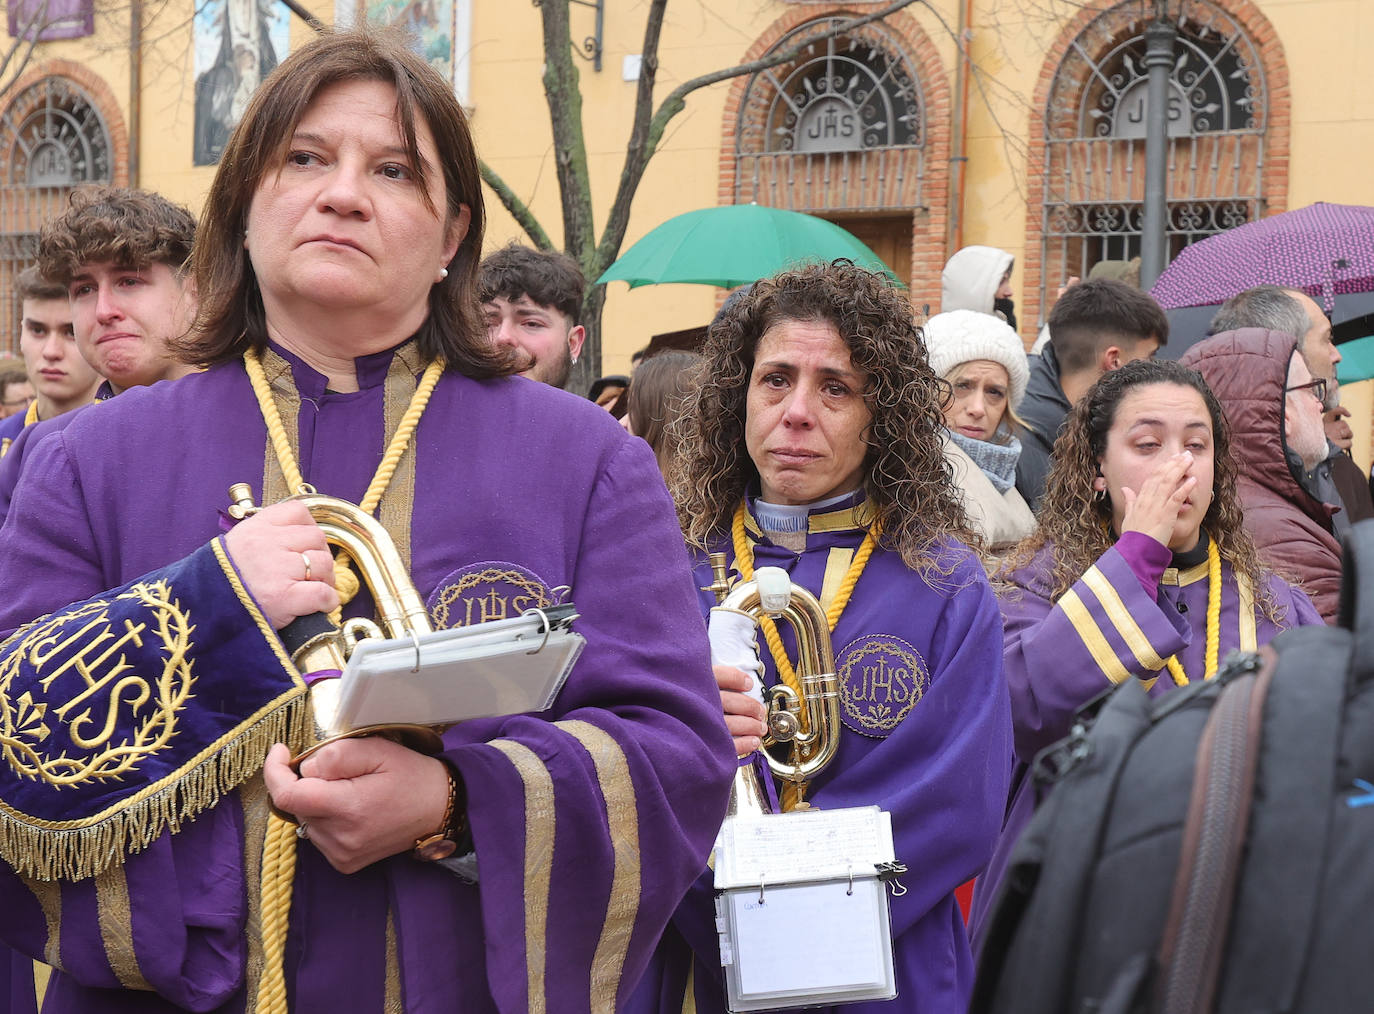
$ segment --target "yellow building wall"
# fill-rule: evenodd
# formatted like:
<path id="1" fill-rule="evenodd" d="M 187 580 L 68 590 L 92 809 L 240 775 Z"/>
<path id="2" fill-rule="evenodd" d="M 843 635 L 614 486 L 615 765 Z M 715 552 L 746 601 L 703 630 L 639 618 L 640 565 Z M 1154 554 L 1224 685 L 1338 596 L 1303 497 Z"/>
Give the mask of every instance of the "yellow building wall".
<path id="1" fill-rule="evenodd" d="M 1363 53 L 1374 38 L 1374 3 L 1357 0 L 1263 0 L 1256 5 L 1274 26 L 1283 45 L 1292 105 L 1288 207 L 1299 207 L 1317 200 L 1374 204 L 1368 166 L 1374 158 L 1374 92 L 1363 79 Z M 974 0 L 968 40 L 978 70 L 969 90 L 966 178 L 962 242 L 997 245 L 1017 255 L 1013 286 L 1021 294 L 1026 253 L 1027 141 L 1034 90 L 1049 48 L 1080 5 L 1064 0 L 1027 4 Z M 557 245 L 562 243 L 562 223 L 548 114 L 542 87 L 542 35 L 538 8 L 510 0 L 472 0 L 469 100 L 479 153 L 532 208 Z M 189 3 L 145 7 L 138 183 L 199 210 L 214 170 L 190 165 L 195 98 Z M 722 82 L 690 94 L 686 109 L 672 121 L 639 189 L 624 246 L 674 214 L 717 203 L 722 120 L 732 82 Z M 621 171 L 637 85 L 622 79 L 623 58 L 641 52 L 646 4 L 606 3 L 603 70 L 578 59 L 595 219 L 601 229 Z M 668 6 L 659 53 L 656 100 L 684 80 L 740 61 L 756 39 L 797 4 L 783 0 L 676 0 Z M 604 318 L 604 372 L 627 371 L 630 355 L 654 334 L 707 322 L 715 310 L 719 291 L 705 286 L 652 286 L 631 291 L 622 283 L 610 284 Z M 36 56 L 77 60 L 106 81 L 130 122 L 128 6 L 98 13 L 95 39 L 42 44 Z M 906 9 L 933 42 L 953 92 L 958 52 L 953 37 L 963 0 L 934 0 Z M 490 193 L 487 249 L 528 238 Z M 570 16 L 575 40 L 592 34 L 594 14 L 574 4 Z M 309 26 L 292 18 L 292 48 L 311 37 Z M 315 0 L 308 6 L 325 21 L 333 20 L 334 5 Z M 873 10 L 875 3 L 855 3 L 857 11 Z"/>

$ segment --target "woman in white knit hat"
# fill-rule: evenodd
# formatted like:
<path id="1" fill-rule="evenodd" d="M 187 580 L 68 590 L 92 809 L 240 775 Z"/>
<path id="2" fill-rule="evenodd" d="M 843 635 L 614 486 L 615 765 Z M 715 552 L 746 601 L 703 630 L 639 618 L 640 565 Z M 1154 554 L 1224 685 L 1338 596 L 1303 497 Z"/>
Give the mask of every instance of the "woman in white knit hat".
<path id="1" fill-rule="evenodd" d="M 1028 367 L 1023 343 L 1012 328 L 995 316 L 968 310 L 956 310 L 933 316 L 922 329 L 932 370 L 951 385 L 951 397 L 943 407 L 946 432 L 945 450 L 956 484 L 963 492 L 970 522 L 981 530 L 991 555 L 1003 554 L 1035 528 L 1035 518 L 1014 485 L 1021 444 L 1014 434 L 1015 412 L 1026 392 Z"/>

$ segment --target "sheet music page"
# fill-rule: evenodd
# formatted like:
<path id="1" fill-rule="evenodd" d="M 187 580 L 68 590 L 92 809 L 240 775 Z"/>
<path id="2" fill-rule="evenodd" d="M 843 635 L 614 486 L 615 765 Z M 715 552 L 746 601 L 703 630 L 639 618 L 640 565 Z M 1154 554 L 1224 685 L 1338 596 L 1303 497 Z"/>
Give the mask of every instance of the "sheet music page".
<path id="1" fill-rule="evenodd" d="M 741 992 L 749 997 L 783 992 L 792 994 L 882 985 L 888 978 L 885 955 L 891 955 L 891 939 L 883 933 L 885 921 L 879 907 L 886 904 L 883 883 L 871 877 L 855 881 L 850 895 L 846 882 L 811 884 L 767 890 L 761 905 L 756 891 L 741 891 L 729 897 L 736 934 L 735 941 Z"/>
<path id="2" fill-rule="evenodd" d="M 816 810 L 730 819 L 722 829 L 716 854 L 715 887 L 721 888 L 855 876 L 873 876 L 875 864 L 895 861 L 890 815 L 876 806 L 825 810 Z"/>

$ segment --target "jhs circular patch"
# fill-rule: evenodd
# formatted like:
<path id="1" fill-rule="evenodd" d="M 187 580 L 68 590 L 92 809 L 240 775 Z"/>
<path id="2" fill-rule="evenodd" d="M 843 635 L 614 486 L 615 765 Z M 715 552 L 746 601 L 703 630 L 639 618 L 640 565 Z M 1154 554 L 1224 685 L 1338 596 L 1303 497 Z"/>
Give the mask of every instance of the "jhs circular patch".
<path id="1" fill-rule="evenodd" d="M 467 566 L 456 571 L 441 581 L 427 603 L 433 624 L 439 629 L 456 628 L 487 621 L 517 617 L 527 610 L 552 605 L 553 597 L 546 583 L 530 571 L 517 565 L 498 561 L 488 561 Z"/>
<path id="2" fill-rule="evenodd" d="M 929 683 L 929 671 L 919 652 L 904 640 L 888 635 L 870 635 L 855 639 L 844 648 L 837 659 L 837 679 L 841 690 L 842 721 L 854 731 L 873 738 L 884 738 L 892 732 L 922 697 Z"/>

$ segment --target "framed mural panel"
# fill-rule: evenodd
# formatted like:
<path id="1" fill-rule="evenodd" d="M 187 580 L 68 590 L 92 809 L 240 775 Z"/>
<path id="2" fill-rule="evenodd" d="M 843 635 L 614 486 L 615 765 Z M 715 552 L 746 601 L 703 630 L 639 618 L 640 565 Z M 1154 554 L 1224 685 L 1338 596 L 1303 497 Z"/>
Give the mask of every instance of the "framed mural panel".
<path id="1" fill-rule="evenodd" d="M 193 164 L 199 166 L 216 164 L 230 135 L 259 84 L 289 52 L 289 12 L 284 5 L 266 0 L 202 0 L 196 10 L 193 23 L 194 43 L 195 100 Z"/>
<path id="2" fill-rule="evenodd" d="M 366 0 L 362 12 L 372 23 L 402 26 L 410 33 L 415 51 L 422 56 L 447 80 L 453 80 L 453 48 L 455 8 L 454 0 Z"/>

